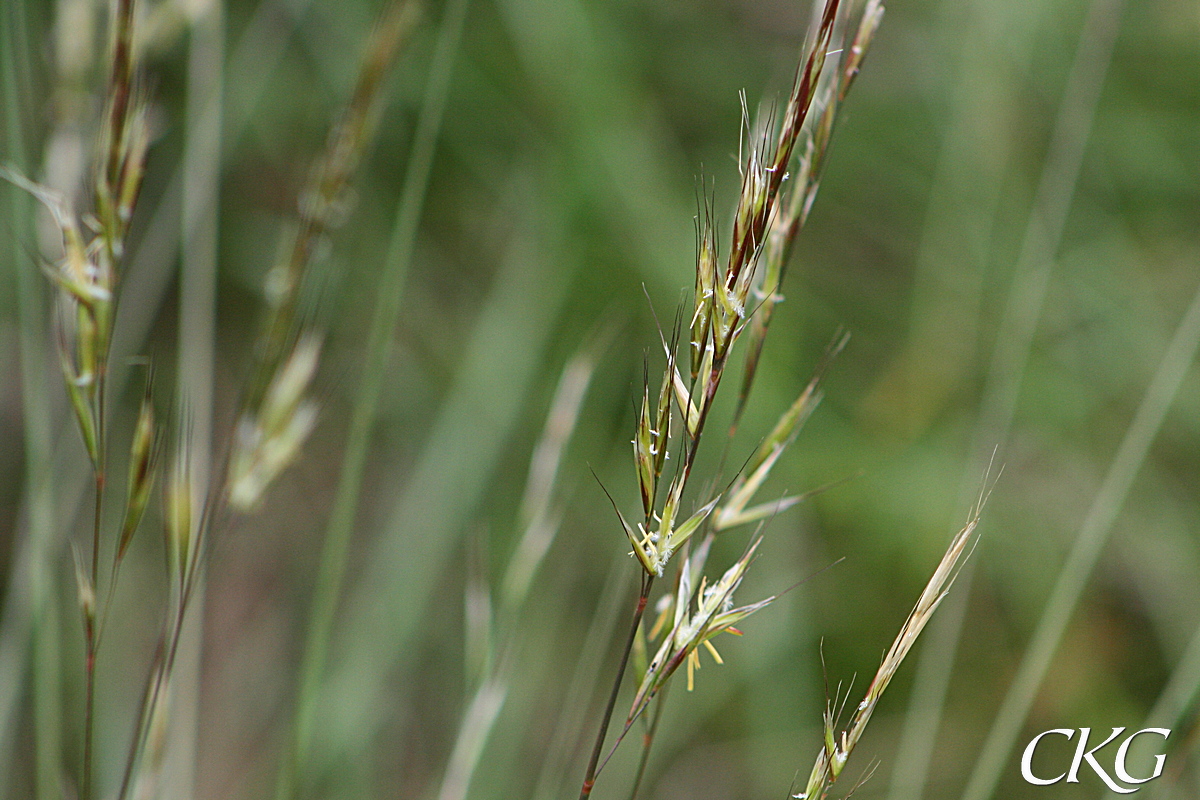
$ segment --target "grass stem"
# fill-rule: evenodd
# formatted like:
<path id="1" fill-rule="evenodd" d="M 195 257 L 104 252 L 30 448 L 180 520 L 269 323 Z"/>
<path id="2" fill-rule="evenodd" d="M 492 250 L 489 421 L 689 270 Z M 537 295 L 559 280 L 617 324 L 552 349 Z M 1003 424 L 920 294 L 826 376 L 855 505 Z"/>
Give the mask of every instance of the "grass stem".
<path id="1" fill-rule="evenodd" d="M 650 755 L 669 689 L 671 684 L 665 684 L 654 702 L 654 709 L 647 729 L 643 737 L 641 752 L 638 765 L 630 792 L 629 800 L 636 800 L 647 770 Z"/>
<path id="2" fill-rule="evenodd" d="M 1067 560 L 1062 569 L 1023 659 L 985 742 L 963 795 L 963 800 L 989 800 L 992 796 L 1016 739 L 1119 512 L 1159 430 L 1170 406 L 1200 347 L 1200 294 L 1198 290 L 1175 332 L 1131 422 L 1085 519 Z"/>
<path id="3" fill-rule="evenodd" d="M 628 566 L 628 559 L 623 553 L 614 558 L 608 569 L 606 578 L 589 625 L 564 698 L 532 796 L 533 800 L 549 800 L 561 796 L 560 788 L 567 779 L 569 755 L 581 744 L 584 729 L 589 696 L 598 682 L 598 676 L 603 657 L 618 623 L 620 606 L 632 576 Z"/>
<path id="4" fill-rule="evenodd" d="M 275 797 L 284 800 L 296 796 L 300 764 L 310 747 L 318 688 L 325 668 L 336 608 L 341 597 L 351 534 L 357 512 L 368 448 L 376 419 L 379 397 L 392 351 L 392 340 L 402 303 L 404 286 L 413 256 L 418 228 L 468 4 L 468 0 L 451 0 L 442 20 L 390 242 L 376 294 L 357 399 L 353 409 L 342 466 L 318 570 L 298 680 L 297 700 L 291 738 L 277 779 Z"/>
<path id="5" fill-rule="evenodd" d="M 219 180 L 221 171 L 225 53 L 224 0 L 213 0 L 203 5 L 191 25 L 188 57 L 186 141 L 181 165 L 183 186 L 180 238 L 179 316 L 176 391 L 188 410 L 186 455 L 197 498 L 208 496 L 213 463 L 213 418 L 217 306 Z M 191 599 L 191 611 L 184 617 L 180 655 L 170 678 L 171 692 L 168 743 L 161 766 L 161 783 L 170 795 L 194 797 L 196 780 L 197 732 L 205 592 L 205 571 L 199 569 Z"/>
<path id="6" fill-rule="evenodd" d="M 81 800 L 91 800 L 95 717 L 94 710 L 96 666 L 98 647 L 94 614 L 85 614 L 85 699 L 81 788 L 80 793 Z M 105 480 L 102 466 L 97 466 L 95 473 L 95 497 L 93 507 L 91 575 L 91 587 L 97 586 L 104 486 Z M 97 404 L 101 413 L 98 415 L 97 434 L 98 450 L 102 464 L 105 457 L 102 392 L 99 391 Z M 98 380 L 103 387 L 103 376 Z"/>
<path id="7" fill-rule="evenodd" d="M 38 800 L 56 800 L 61 796 L 59 778 L 61 770 L 61 668 L 58 650 L 58 608 L 55 596 L 52 561 L 55 500 L 52 479 L 52 435 L 45 376 L 41 366 L 51 358 L 46 333 L 45 295 L 41 278 L 23 250 L 21 242 L 32 231 L 29 197 L 15 186 L 6 183 L 0 208 L 12 227 L 5 259 L 12 274 L 15 288 L 19 351 L 23 436 L 27 475 L 24 500 L 28 517 L 28 586 L 30 601 L 31 634 L 27 639 L 33 660 L 34 797 Z M 19 97 L 27 96 L 19 70 L 28 52 L 24 3 L 9 3 L 0 13 L 0 80 L 3 84 L 5 153 L 19 171 L 28 171 L 28 159 Z M 0 698 L 0 754 L 0 773 L 8 774 L 17 725 L 15 710 Z M 20 686 L 21 679 L 0 668 L 0 685 Z M 0 641 L 0 652 L 7 668 L 7 642 Z M 0 797 L 6 797 L 10 787 L 0 787 Z M 12 583 L 20 586 L 19 571 Z"/>
<path id="8" fill-rule="evenodd" d="M 642 574 L 641 589 L 635 608 L 629 633 L 626 639 L 612 688 L 610 692 L 591 753 L 580 792 L 580 800 L 587 800 L 593 788 L 609 725 L 621 687 L 632 649 L 644 612 L 654 580 L 652 575 Z"/>

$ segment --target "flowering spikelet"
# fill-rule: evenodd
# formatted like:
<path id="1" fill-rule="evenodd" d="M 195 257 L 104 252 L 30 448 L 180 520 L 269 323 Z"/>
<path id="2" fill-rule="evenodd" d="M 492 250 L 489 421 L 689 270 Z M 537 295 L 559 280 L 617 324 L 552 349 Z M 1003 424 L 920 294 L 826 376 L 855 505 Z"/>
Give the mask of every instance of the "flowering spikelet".
<path id="1" fill-rule="evenodd" d="M 796 437 L 804 423 L 822 399 L 819 387 L 826 370 L 848 341 L 848 334 L 840 333 L 831 344 L 804 390 L 782 415 L 770 433 L 764 438 L 731 487 L 728 501 L 715 512 L 713 528 L 718 531 L 761 520 L 780 512 L 804 500 L 812 493 L 792 496 L 746 508 L 757 492 L 784 451 Z"/>
<path id="2" fill-rule="evenodd" d="M 733 627 L 737 622 L 775 601 L 773 596 L 746 606 L 733 607 L 733 593 L 739 585 L 761 541 L 759 537 L 734 564 L 711 586 L 702 577 L 698 588 L 693 587 L 702 570 L 707 548 L 697 551 L 697 555 L 685 559 L 680 571 L 679 585 L 672 602 L 661 609 L 664 618 L 668 610 L 673 610 L 673 624 L 643 675 L 627 720 L 627 725 L 639 716 L 656 693 L 684 663 L 688 664 L 688 685 L 690 691 L 694 683 L 694 671 L 699 665 L 698 648 L 703 645 L 719 664 L 723 661 L 710 640 L 722 632 L 740 633 Z M 696 609 L 690 612 L 694 600 Z"/>

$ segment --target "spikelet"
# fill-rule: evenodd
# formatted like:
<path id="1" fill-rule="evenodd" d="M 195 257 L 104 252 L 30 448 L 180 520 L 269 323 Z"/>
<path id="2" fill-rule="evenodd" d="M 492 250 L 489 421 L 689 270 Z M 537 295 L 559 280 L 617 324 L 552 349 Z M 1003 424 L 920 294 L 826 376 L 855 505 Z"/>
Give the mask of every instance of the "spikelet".
<path id="1" fill-rule="evenodd" d="M 228 491 L 229 502 L 234 509 L 245 512 L 254 507 L 272 482 L 296 457 L 316 421 L 317 405 L 305 397 L 318 365 L 321 342 L 315 335 L 308 335 L 298 342 L 287 359 L 280 365 L 268 388 L 258 413 L 246 412 L 238 423 L 230 464 Z"/>
<path id="2" fill-rule="evenodd" d="M 131 443 L 125 515 L 115 557 L 118 563 L 122 560 L 145 511 L 155 481 L 155 463 L 157 459 L 157 442 L 158 436 L 152 399 L 153 380 L 151 375 L 147 380 Z"/>

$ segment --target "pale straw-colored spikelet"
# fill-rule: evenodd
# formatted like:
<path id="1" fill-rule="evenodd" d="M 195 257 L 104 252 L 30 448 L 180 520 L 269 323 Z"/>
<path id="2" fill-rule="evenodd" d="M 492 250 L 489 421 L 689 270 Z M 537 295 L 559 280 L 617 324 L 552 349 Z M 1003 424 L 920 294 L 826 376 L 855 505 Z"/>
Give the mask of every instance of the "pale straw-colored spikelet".
<path id="1" fill-rule="evenodd" d="M 850 755 L 860 739 L 881 697 L 936 609 L 947 593 L 963 563 L 977 540 L 975 535 L 983 500 L 982 496 L 968 522 L 953 538 L 914 607 L 881 663 L 863 699 L 855 709 L 848 726 L 839 733 L 835 732 L 838 714 L 832 712 L 837 700 L 827 707 L 824 717 L 824 743 L 816 758 L 804 790 L 792 795 L 799 800 L 820 799 L 840 775 Z"/>
<path id="2" fill-rule="evenodd" d="M 236 510 L 247 511 L 255 506 L 269 485 L 297 456 L 316 420 L 317 405 L 305 397 L 319 362 L 320 341 L 315 335 L 309 335 L 298 342 L 286 360 L 281 364 L 269 385 L 258 413 L 246 413 L 238 423 L 230 463 L 228 494 L 230 505 Z"/>

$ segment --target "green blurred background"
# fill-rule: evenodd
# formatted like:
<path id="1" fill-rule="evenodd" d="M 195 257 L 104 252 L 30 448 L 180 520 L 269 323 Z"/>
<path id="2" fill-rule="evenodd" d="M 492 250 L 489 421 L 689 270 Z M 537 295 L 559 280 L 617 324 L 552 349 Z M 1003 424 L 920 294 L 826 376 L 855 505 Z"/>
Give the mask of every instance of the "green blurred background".
<path id="1" fill-rule="evenodd" d="M 986 507 L 972 575 L 939 613 L 966 613 L 960 647 L 931 628 L 885 698 L 839 792 L 874 761 L 879 767 L 857 798 L 959 798 L 1074 541 L 1200 278 L 1200 9 L 1187 0 L 907 1 L 894 1 L 844 110 L 812 217 L 799 241 L 756 387 L 729 460 L 739 462 L 797 394 L 840 325 L 852 340 L 827 377 L 825 399 L 763 490 L 772 497 L 852 478 L 774 520 L 739 600 L 775 593 L 844 557 L 744 624 L 745 637 L 723 643 L 724 667 L 705 659 L 694 693 L 673 689 L 650 764 L 645 798 L 780 798 L 817 752 L 825 695 L 857 674 L 853 706 L 980 488 L 994 446 L 1004 470 Z M 724 240 L 736 196 L 740 90 L 753 109 L 786 96 L 812 11 L 806 3 L 772 0 L 470 0 L 386 380 L 312 752 L 303 761 L 304 797 L 435 797 L 471 687 L 462 598 L 469 583 L 497 583 L 517 540 L 525 475 L 563 364 L 601 330 L 610 330 L 554 492 L 563 521 L 512 638 L 509 694 L 470 788 L 476 798 L 573 797 L 587 748 L 555 725 L 586 711 L 588 741 L 602 692 L 576 664 L 591 661 L 605 686 L 616 664 L 617 638 L 635 596 L 636 566 L 593 470 L 629 515 L 638 504 L 629 444 L 644 359 L 659 356 L 652 305 L 665 322 L 692 281 L 697 186 L 711 180 Z M 269 797 L 292 710 L 296 666 L 369 320 L 443 8 L 431 2 L 399 61 L 350 212 L 307 287 L 307 314 L 327 335 L 318 382 L 321 418 L 300 462 L 281 478 L 258 513 L 217 534 L 209 564 L 195 724 L 195 795 L 168 782 L 163 797 Z M 997 798 L 1094 798 L 1103 786 L 1088 772 L 1078 785 L 1033 788 L 1019 779 L 1019 748 L 1048 728 L 1142 726 L 1200 625 L 1200 372 L 1190 370 L 1136 475 L 1001 777 Z M 270 265 L 304 180 L 352 83 L 358 56 L 381 4 L 361 0 L 232 0 L 225 2 L 215 406 L 217 451 L 227 435 Z M 188 117 L 189 24 L 207 2 L 153 2 L 144 66 L 156 130 L 119 324 L 118 358 L 147 353 L 172 375 L 177 344 L 178 169 Z M 33 234 L 8 228 L 0 309 L 0 570 L 8 756 L 0 766 L 0 796 L 33 797 L 26 481 L 14 270 L 32 270 Z M 101 73 L 85 58 L 72 106 L 61 76 L 61 48 L 103 43 L 103 3 L 24 1 L 20 107 L 32 173 L 43 175 L 51 133 L 71 116 L 92 125 Z M 115 790 L 137 691 L 155 634 L 161 546 L 151 518 L 121 579 L 100 671 L 99 786 Z M 57 540 L 47 558 L 55 588 L 47 622 L 60 638 L 64 771 L 76 774 L 82 650 L 66 538 L 84 539 L 77 439 L 52 362 L 44 377 L 55 438 Z M 925 790 L 916 795 L 893 781 L 915 676 L 954 657 Z M 1190 760 L 1196 719 L 1188 690 L 1169 745 L 1166 776 L 1181 798 L 1200 794 Z M 632 736 L 596 786 L 598 798 L 623 797 L 638 753 Z M 140 389 L 133 385 L 113 400 L 114 430 L 127 432 Z M 1034 321 L 1027 360 L 1005 356 L 1019 342 L 1004 315 Z M 712 572 L 739 554 L 747 533 L 719 542 Z"/>

